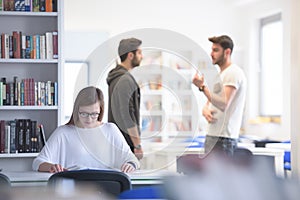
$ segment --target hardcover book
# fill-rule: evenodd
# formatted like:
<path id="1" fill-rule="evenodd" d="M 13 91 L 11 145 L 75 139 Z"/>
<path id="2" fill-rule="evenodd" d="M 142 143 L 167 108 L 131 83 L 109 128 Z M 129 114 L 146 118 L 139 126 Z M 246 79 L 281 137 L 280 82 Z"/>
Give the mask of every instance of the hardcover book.
<path id="1" fill-rule="evenodd" d="M 16 153 L 17 148 L 17 144 L 16 129 L 16 122 L 17 121 L 13 120 L 9 122 L 10 124 L 10 128 L 11 126 L 10 131 L 10 153 Z"/>
<path id="2" fill-rule="evenodd" d="M 0 120 L 0 153 L 5 153 L 5 122 L 4 120 Z"/>

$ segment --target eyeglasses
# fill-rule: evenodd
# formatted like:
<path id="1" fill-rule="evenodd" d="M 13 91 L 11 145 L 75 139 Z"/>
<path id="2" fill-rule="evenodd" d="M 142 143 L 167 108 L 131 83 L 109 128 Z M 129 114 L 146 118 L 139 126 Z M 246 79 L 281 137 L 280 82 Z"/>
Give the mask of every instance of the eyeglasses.
<path id="1" fill-rule="evenodd" d="M 98 118 L 98 117 L 100 113 L 91 113 L 83 112 L 79 112 L 79 116 L 83 118 L 86 118 L 90 116 L 90 117 L 94 119 L 97 118 Z"/>

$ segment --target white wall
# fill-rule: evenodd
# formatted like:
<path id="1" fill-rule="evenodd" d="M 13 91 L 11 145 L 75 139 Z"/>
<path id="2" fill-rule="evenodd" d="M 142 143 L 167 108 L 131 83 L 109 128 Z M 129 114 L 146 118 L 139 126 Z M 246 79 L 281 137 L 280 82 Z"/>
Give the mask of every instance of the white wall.
<path id="1" fill-rule="evenodd" d="M 193 40 L 201 46 L 209 54 L 211 45 L 207 38 L 214 35 L 228 34 L 232 37 L 235 43 L 235 47 L 233 55 L 233 60 L 244 68 L 248 77 L 249 87 L 246 120 L 253 118 L 257 115 L 257 106 L 258 98 L 256 93 L 258 85 L 257 71 L 258 69 L 257 46 L 258 38 L 258 19 L 282 10 L 283 14 L 284 26 L 289 28 L 290 24 L 289 9 L 289 1 L 283 0 L 213 0 L 209 1 L 203 0 L 154 0 L 150 1 L 142 0 L 128 0 L 124 1 L 112 0 L 85 0 L 84 3 L 80 0 L 65 0 L 65 31 L 70 32 L 81 32 L 85 31 L 94 33 L 101 32 L 107 33 L 110 38 L 119 34 L 137 29 L 146 28 L 159 28 L 166 29 L 180 33 Z M 287 89 L 284 93 L 284 112 L 281 125 L 265 126 L 256 125 L 252 126 L 246 125 L 246 133 L 274 139 L 279 139 L 284 140 L 290 138 L 290 93 Z M 283 74 L 285 82 L 289 88 L 289 68 Z M 289 50 L 285 50 L 284 63 L 286 64 L 290 63 L 289 57 Z M 289 29 L 286 29 L 285 36 L 289 36 Z M 286 43 L 284 48 L 289 49 L 289 43 Z"/>
<path id="2" fill-rule="evenodd" d="M 210 44 L 207 40 L 208 36 L 219 35 L 225 33 L 231 35 L 238 42 L 239 30 L 233 28 L 238 24 L 240 19 L 239 14 L 227 1 L 221 0 L 213 0 L 209 1 L 203 0 L 190 0 L 186 1 L 178 0 L 154 0 L 150 1 L 142 0 L 128 0 L 124 1 L 114 0 L 85 0 L 83 4 L 81 0 L 65 0 L 65 30 L 102 30 L 110 33 L 110 36 L 114 36 L 120 33 L 142 28 L 162 28 L 178 32 L 194 40 L 201 45 L 205 49 L 210 50 Z"/>
<path id="3" fill-rule="evenodd" d="M 245 17 L 244 23 L 248 25 L 246 26 L 243 33 L 245 39 L 246 54 L 244 63 L 247 70 L 248 80 L 249 84 L 248 93 L 247 115 L 248 119 L 252 119 L 258 116 L 259 99 L 258 94 L 259 72 L 258 43 L 259 37 L 258 32 L 259 24 L 259 20 L 264 17 L 276 14 L 280 12 L 282 13 L 283 27 L 284 32 L 283 35 L 284 41 L 283 48 L 284 46 L 283 63 L 283 76 L 284 88 L 290 88 L 290 67 L 290 45 L 289 41 L 290 29 L 290 2 L 281 0 L 262 0 L 257 3 L 249 4 L 245 7 L 241 8 Z M 281 118 L 282 122 L 279 124 L 271 123 L 267 125 L 253 124 L 247 124 L 246 129 L 248 134 L 258 135 L 267 138 L 279 140 L 286 140 L 290 138 L 290 91 L 285 89 L 283 92 L 283 114 Z M 276 98 L 276 94 L 274 94 L 274 98 Z"/>

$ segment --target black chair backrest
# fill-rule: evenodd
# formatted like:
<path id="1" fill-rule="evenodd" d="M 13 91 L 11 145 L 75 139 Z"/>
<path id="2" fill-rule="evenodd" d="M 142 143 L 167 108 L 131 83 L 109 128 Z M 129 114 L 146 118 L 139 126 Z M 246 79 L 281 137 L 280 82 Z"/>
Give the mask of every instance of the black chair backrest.
<path id="1" fill-rule="evenodd" d="M 1 173 L 0 174 L 0 185 L 1 189 L 3 187 L 10 187 L 11 185 L 10 179 L 5 175 Z"/>
<path id="2" fill-rule="evenodd" d="M 130 178 L 125 173 L 117 171 L 109 170 L 76 170 L 72 171 L 68 171 L 56 173 L 51 176 L 48 181 L 48 185 L 51 186 L 55 186 L 56 183 L 63 178 L 69 179 L 73 179 L 76 183 L 80 183 L 87 182 L 94 185 L 95 186 L 101 191 L 103 191 L 110 195 L 116 196 L 120 194 L 122 192 L 128 190 L 130 190 L 132 187 Z"/>

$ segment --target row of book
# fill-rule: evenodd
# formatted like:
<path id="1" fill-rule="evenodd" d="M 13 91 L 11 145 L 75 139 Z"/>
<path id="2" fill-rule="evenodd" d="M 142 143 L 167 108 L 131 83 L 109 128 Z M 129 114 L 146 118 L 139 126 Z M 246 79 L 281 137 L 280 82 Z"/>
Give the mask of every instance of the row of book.
<path id="1" fill-rule="evenodd" d="M 8 153 L 6 154 L 13 153 L 33 153 L 40 152 L 46 142 L 43 125 L 37 123 L 37 121 L 29 119 L 17 119 L 13 120 L 8 121 L 4 120 L 0 120 L 0 154 Z"/>
<path id="2" fill-rule="evenodd" d="M 57 12 L 57 0 L 0 0 L 0 12 L 1 10 L 8 11 L 14 11 L 33 12 Z"/>
<path id="3" fill-rule="evenodd" d="M 17 106 L 58 106 L 58 87 L 57 82 L 48 81 L 42 82 L 44 81 L 39 81 L 35 82 L 33 78 L 26 78 L 19 81 L 15 75 L 13 82 L 7 82 L 6 77 L 2 77 L 0 83 L 0 106 L 4 105 Z"/>
<path id="4" fill-rule="evenodd" d="M 19 59 L 58 59 L 58 32 L 56 31 L 47 32 L 41 35 L 37 34 L 35 35 L 25 35 L 20 31 L 13 31 L 12 34 L 1 33 L 0 38 L 1 45 L 0 46 L 0 52 L 1 58 L 6 59 L 14 58 Z"/>

